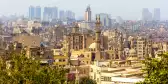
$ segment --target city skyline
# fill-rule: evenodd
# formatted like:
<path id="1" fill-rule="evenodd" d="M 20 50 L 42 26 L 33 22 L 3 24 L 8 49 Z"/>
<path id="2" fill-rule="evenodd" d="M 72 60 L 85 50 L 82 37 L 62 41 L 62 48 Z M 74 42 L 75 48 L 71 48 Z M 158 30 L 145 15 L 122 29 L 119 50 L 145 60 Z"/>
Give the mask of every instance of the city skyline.
<path id="1" fill-rule="evenodd" d="M 10 1 L 10 3 L 9 4 L 9 0 L 4 0 L 6 1 L 2 1 L 2 3 L 0 3 L 1 6 L 0 9 L 1 12 L 0 15 L 5 15 L 18 14 L 23 15 L 21 14 L 28 15 L 28 8 L 30 5 L 37 6 L 45 7 L 50 6 L 55 6 L 59 8 L 57 9 L 70 10 L 74 11 L 77 17 L 83 17 L 86 8 L 89 4 L 91 5 L 91 9 L 93 13 L 92 17 L 93 16 L 96 14 L 101 13 L 106 13 L 110 14 L 115 17 L 117 16 L 121 16 L 124 19 L 131 19 L 136 20 L 140 18 L 141 18 L 141 13 L 143 8 L 149 8 L 149 10 L 152 14 L 154 12 L 154 8 L 160 8 L 161 12 L 161 19 L 163 20 L 168 19 L 168 12 L 165 10 L 168 10 L 165 6 L 166 6 L 165 0 L 149 0 L 147 1 L 143 0 L 139 1 L 135 0 L 129 0 L 125 1 L 117 0 L 105 0 L 101 1 L 93 0 L 91 1 L 87 0 L 83 1 L 73 0 L 70 1 L 66 0 L 46 0 L 48 1 L 42 0 L 35 0 L 37 1 L 31 0 L 27 1 L 21 0 Z M 17 3 L 19 2 L 20 4 Z M 17 10 L 12 10 L 15 9 Z"/>

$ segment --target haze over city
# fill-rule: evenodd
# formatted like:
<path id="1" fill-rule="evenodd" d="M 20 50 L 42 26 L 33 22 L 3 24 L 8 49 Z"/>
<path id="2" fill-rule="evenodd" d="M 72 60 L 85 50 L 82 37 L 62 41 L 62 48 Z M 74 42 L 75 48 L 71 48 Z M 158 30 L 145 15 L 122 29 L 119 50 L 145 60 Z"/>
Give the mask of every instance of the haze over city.
<path id="1" fill-rule="evenodd" d="M 1 0 L 0 7 L 0 84 L 168 84 L 168 13 L 167 0 Z"/>
<path id="2" fill-rule="evenodd" d="M 84 12 L 86 8 L 86 6 L 90 4 L 91 5 L 91 9 L 93 13 L 93 18 L 96 13 L 107 13 L 112 15 L 110 16 L 120 16 L 124 19 L 129 19 L 136 20 L 140 18 L 141 18 L 142 7 L 143 8 L 149 8 L 149 10 L 152 14 L 154 8 L 160 8 L 161 12 L 161 19 L 164 20 L 168 19 L 168 11 L 167 13 L 168 8 L 166 6 L 168 1 L 166 0 L 0 0 L 1 1 L 0 6 L 0 15 L 11 15 L 13 14 L 24 15 L 28 16 L 28 8 L 30 5 L 37 6 L 45 7 L 46 6 L 55 6 L 59 8 L 57 9 L 71 10 L 75 12 L 77 19 L 78 17 L 82 17 L 84 16 Z"/>

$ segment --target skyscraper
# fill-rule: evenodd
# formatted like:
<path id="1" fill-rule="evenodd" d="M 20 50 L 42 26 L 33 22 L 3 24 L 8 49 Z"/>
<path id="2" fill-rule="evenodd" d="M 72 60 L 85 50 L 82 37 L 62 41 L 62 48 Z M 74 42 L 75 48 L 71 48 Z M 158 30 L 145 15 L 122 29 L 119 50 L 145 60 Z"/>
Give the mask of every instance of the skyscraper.
<path id="1" fill-rule="evenodd" d="M 49 21 L 54 19 L 58 19 L 58 8 L 56 7 L 44 7 L 43 18 L 44 21 Z"/>
<path id="2" fill-rule="evenodd" d="M 58 8 L 56 7 L 52 7 L 52 19 L 58 19 Z"/>
<path id="3" fill-rule="evenodd" d="M 148 14 L 148 21 L 152 21 L 152 13 L 150 11 Z"/>
<path id="4" fill-rule="evenodd" d="M 110 19 L 109 14 L 101 13 L 99 14 L 98 15 L 100 16 L 100 20 L 102 24 L 102 26 L 106 27 L 110 27 Z M 97 16 L 97 15 L 96 15 L 96 16 Z"/>
<path id="5" fill-rule="evenodd" d="M 68 19 L 75 19 L 75 13 L 71 12 L 73 11 L 67 10 L 65 13 L 65 17 Z"/>
<path id="6" fill-rule="evenodd" d="M 153 20 L 158 21 L 160 20 L 160 9 L 159 8 L 155 8 L 154 11 L 154 13 Z"/>
<path id="7" fill-rule="evenodd" d="M 142 13 L 142 20 L 146 21 L 148 17 L 149 12 L 148 8 L 143 8 Z"/>
<path id="8" fill-rule="evenodd" d="M 65 18 L 65 14 L 64 10 L 60 10 L 59 13 L 59 19 L 61 20 L 65 20 L 66 16 Z"/>
<path id="9" fill-rule="evenodd" d="M 31 20 L 35 18 L 35 7 L 31 6 L 29 8 L 29 19 L 31 19 Z"/>
<path id="10" fill-rule="evenodd" d="M 89 5 L 86 10 L 85 13 L 85 21 L 90 22 L 92 17 L 91 16 L 91 10 L 90 5 Z"/>
<path id="11" fill-rule="evenodd" d="M 121 16 L 117 16 L 116 19 L 116 21 L 120 24 L 122 24 L 124 21 Z"/>
<path id="12" fill-rule="evenodd" d="M 41 20 L 41 7 L 39 6 L 38 5 L 35 9 L 35 18 Z"/>
<path id="13" fill-rule="evenodd" d="M 152 19 L 152 14 L 153 13 L 149 12 L 148 8 L 143 8 L 142 13 L 142 20 L 145 21 L 151 21 Z"/>
<path id="14" fill-rule="evenodd" d="M 33 7 L 35 6 L 30 6 L 29 9 L 29 19 L 33 20 L 36 19 L 41 20 L 41 7 L 39 6 Z"/>

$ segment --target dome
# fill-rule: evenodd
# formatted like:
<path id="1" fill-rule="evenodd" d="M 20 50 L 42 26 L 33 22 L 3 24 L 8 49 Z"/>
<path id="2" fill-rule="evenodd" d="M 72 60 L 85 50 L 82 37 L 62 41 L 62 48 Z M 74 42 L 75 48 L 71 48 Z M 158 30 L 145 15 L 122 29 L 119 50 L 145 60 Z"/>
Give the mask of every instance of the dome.
<path id="1" fill-rule="evenodd" d="M 138 60 L 138 58 L 136 57 L 128 57 L 127 60 Z"/>
<path id="2" fill-rule="evenodd" d="M 130 55 L 136 55 L 136 50 L 134 49 L 130 49 L 129 52 Z"/>
<path id="3" fill-rule="evenodd" d="M 134 38 L 135 37 L 129 36 L 128 39 L 128 41 L 132 41 Z"/>
<path id="4" fill-rule="evenodd" d="M 152 47 L 154 48 L 158 48 L 158 45 L 157 44 L 153 44 Z"/>
<path id="5" fill-rule="evenodd" d="M 13 32 L 14 34 L 19 33 L 21 33 L 21 30 L 18 28 L 14 28 Z"/>
<path id="6" fill-rule="evenodd" d="M 95 49 L 97 44 L 98 43 L 93 42 L 95 43 L 93 43 L 88 47 L 91 49 Z"/>
<path id="7" fill-rule="evenodd" d="M 139 40 L 143 40 L 145 38 L 140 37 L 136 38 Z"/>

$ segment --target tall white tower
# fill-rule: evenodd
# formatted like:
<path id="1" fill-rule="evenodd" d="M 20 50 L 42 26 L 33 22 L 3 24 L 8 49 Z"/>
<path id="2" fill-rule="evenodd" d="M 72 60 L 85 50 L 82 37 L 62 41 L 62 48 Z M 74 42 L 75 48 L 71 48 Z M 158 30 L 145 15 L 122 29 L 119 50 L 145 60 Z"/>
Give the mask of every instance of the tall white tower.
<path id="1" fill-rule="evenodd" d="M 91 10 L 90 5 L 89 5 L 86 10 L 85 13 L 85 21 L 90 22 L 91 20 Z"/>

